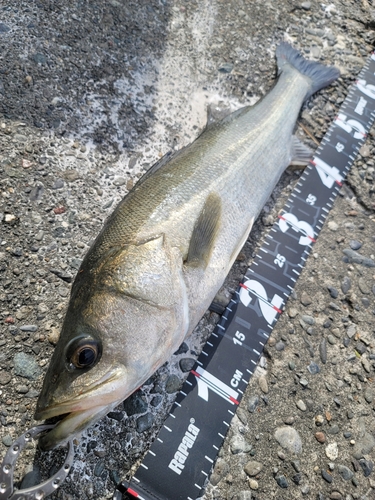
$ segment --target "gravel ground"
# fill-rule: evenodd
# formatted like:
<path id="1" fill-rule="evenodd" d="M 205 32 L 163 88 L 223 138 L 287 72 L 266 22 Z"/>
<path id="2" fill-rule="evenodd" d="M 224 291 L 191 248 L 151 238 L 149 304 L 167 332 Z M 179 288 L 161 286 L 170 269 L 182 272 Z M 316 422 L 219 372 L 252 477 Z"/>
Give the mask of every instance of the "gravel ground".
<path id="1" fill-rule="evenodd" d="M 298 133 L 307 144 L 314 145 L 304 130 L 320 141 L 371 50 L 375 37 L 375 10 L 369 0 L 332 0 L 328 5 L 317 1 L 281 0 L 200 0 L 101 1 L 3 0 L 0 9 L 0 228 L 0 430 L 2 453 L 19 434 L 35 424 L 33 417 L 38 392 L 64 316 L 71 283 L 82 258 L 111 210 L 142 174 L 163 154 L 192 142 L 205 125 L 208 107 L 214 116 L 256 101 L 269 90 L 276 76 L 274 46 L 283 39 L 291 42 L 309 57 L 339 66 L 343 77 L 310 101 L 302 111 Z M 264 355 L 235 416 L 204 496 L 204 500 L 375 499 L 374 449 L 375 357 L 375 268 L 352 262 L 342 250 L 349 249 L 375 261 L 374 128 L 339 195 L 291 298 L 270 339 Z M 181 359 L 195 357 L 219 317 L 208 311 L 181 353 L 176 355 L 127 402 L 84 434 L 76 447 L 76 459 L 70 476 L 51 499 L 110 499 L 117 479 L 131 476 L 156 434 L 186 374 L 180 368 Z M 226 302 L 299 176 L 299 171 L 287 171 L 261 214 L 218 299 Z M 39 454 L 31 444 L 19 461 L 18 477 L 27 473 L 23 486 L 40 480 L 55 469 L 60 453 Z"/>

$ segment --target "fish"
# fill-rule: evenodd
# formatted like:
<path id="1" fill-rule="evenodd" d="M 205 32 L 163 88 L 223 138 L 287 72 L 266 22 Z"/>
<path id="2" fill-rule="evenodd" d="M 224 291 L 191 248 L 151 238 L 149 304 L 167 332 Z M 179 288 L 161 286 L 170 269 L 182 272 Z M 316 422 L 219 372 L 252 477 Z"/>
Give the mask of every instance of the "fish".
<path id="1" fill-rule="evenodd" d="M 140 387 L 177 349 L 198 323 L 215 296 L 247 238 L 254 222 L 270 196 L 282 173 L 293 160 L 307 164 L 312 152 L 293 135 L 299 113 L 304 102 L 320 89 L 330 84 L 339 77 L 339 69 L 307 60 L 289 44 L 283 42 L 277 46 L 278 80 L 268 94 L 253 106 L 245 106 L 218 122 L 208 125 L 198 138 L 188 146 L 156 163 L 121 201 L 106 221 L 101 231 L 85 256 L 72 286 L 70 298 L 61 333 L 50 362 L 37 403 L 35 419 L 41 420 L 59 417 L 57 425 L 40 439 L 41 449 L 48 450 L 64 443 L 98 421 Z"/>

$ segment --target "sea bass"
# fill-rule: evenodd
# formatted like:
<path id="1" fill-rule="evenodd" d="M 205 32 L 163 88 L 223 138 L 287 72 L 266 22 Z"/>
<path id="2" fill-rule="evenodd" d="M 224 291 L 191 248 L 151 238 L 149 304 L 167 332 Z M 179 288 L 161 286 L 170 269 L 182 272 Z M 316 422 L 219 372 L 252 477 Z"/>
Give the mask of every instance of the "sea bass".
<path id="1" fill-rule="evenodd" d="M 276 49 L 279 77 L 273 89 L 253 107 L 247 106 L 233 113 L 218 123 L 211 125 L 189 146 L 151 168 L 122 200 L 108 219 L 83 261 L 73 285 L 69 304 L 60 337 L 50 363 L 38 401 L 35 418 L 39 420 L 64 415 L 56 427 L 41 439 L 41 447 L 50 449 L 76 435 L 105 415 L 142 385 L 171 355 L 192 331 L 212 301 L 245 241 L 255 219 L 268 199 L 285 168 L 295 159 L 306 159 L 306 149 L 292 135 L 302 103 L 317 91 L 338 78 L 339 70 L 306 60 L 288 44 L 282 43 Z"/>

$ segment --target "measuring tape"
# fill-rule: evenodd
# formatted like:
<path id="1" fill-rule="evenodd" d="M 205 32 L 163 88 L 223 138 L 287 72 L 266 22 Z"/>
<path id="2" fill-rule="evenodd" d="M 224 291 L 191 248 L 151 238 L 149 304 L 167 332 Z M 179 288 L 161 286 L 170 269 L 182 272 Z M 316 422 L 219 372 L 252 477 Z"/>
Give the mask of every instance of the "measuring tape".
<path id="1" fill-rule="evenodd" d="M 179 393 L 161 430 L 129 484 L 122 483 L 113 498 L 121 498 L 121 491 L 141 500 L 193 500 L 202 495 L 204 487 L 230 424 L 251 376 L 255 370 L 264 347 L 291 292 L 345 178 L 374 121 L 375 109 L 375 55 L 372 54 L 349 93 L 310 163 L 304 172 L 230 302 Z"/>

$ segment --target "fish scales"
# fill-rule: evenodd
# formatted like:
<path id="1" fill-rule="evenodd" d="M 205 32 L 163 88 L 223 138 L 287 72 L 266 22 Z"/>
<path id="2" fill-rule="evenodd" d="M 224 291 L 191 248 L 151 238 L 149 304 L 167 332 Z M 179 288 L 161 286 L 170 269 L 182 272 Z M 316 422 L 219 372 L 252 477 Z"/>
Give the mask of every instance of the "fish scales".
<path id="1" fill-rule="evenodd" d="M 60 337 L 47 372 L 37 406 L 36 419 L 65 415 L 55 428 L 40 439 L 42 447 L 49 449 L 67 440 L 98 420 L 133 392 L 165 362 L 197 324 L 222 284 L 234 260 L 247 238 L 253 222 L 266 202 L 285 168 L 295 156 L 295 140 L 292 135 L 298 114 L 305 99 L 338 77 L 338 70 L 308 61 L 286 43 L 276 48 L 280 77 L 272 90 L 254 106 L 242 108 L 218 123 L 211 125 L 189 146 L 152 168 L 120 203 L 108 220 L 84 259 L 73 285 L 69 304 Z"/>
<path id="2" fill-rule="evenodd" d="M 187 251 L 195 216 L 201 209 L 207 192 L 214 191 L 220 194 L 225 203 L 240 204 L 241 209 L 249 213 L 249 200 L 246 201 L 246 208 L 242 207 L 241 196 L 251 197 L 254 209 L 251 215 L 256 217 L 272 191 L 275 184 L 290 161 L 292 132 L 309 83 L 304 77 L 291 68 L 282 74 L 277 85 L 257 106 L 241 109 L 239 116 L 230 117 L 223 123 L 212 125 L 191 145 L 186 148 L 165 166 L 134 189 L 120 204 L 106 224 L 97 244 L 88 254 L 89 266 L 110 247 L 130 243 L 139 243 L 154 234 L 165 232 L 168 236 L 181 241 L 180 245 Z M 171 211 L 178 211 L 177 216 L 171 217 Z M 186 221 L 186 211 L 189 211 L 189 217 Z M 234 230 L 231 224 L 226 230 Z M 196 205 L 190 202 L 197 200 Z"/>

